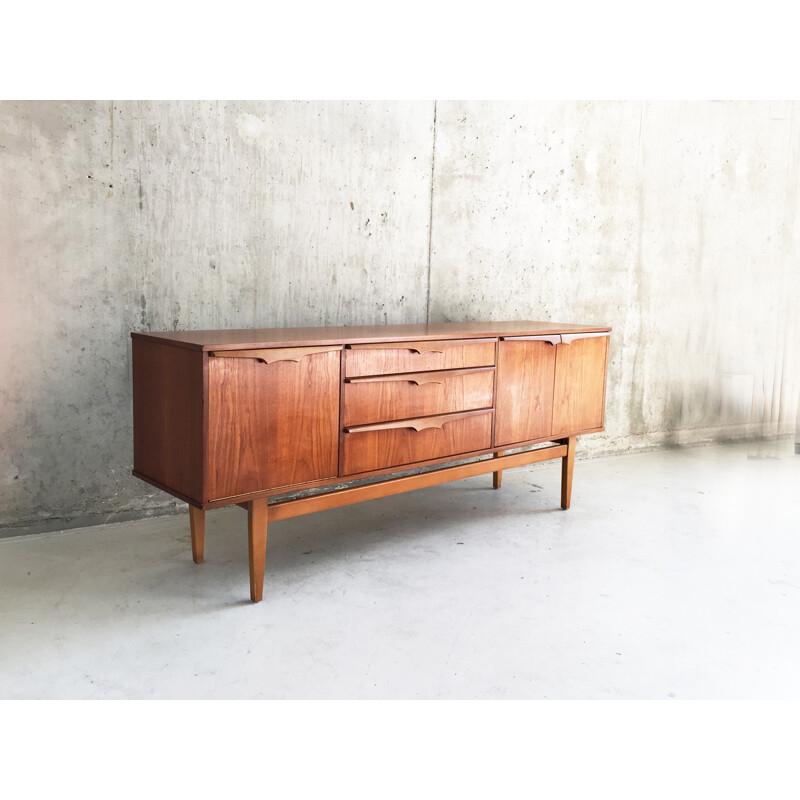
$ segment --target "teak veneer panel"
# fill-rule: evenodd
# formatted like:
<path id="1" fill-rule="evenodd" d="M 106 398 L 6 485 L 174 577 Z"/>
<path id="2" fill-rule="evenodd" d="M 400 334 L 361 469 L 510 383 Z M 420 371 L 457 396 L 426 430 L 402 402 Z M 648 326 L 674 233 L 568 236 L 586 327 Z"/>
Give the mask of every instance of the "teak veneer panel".
<path id="1" fill-rule="evenodd" d="M 208 432 L 209 472 L 208 499 L 223 498 L 278 487 L 304 483 L 336 475 L 338 465 L 340 349 L 329 350 L 325 352 L 307 353 L 297 361 L 283 360 L 267 364 L 256 358 L 209 358 L 209 421 Z"/>
<path id="2" fill-rule="evenodd" d="M 609 336 L 603 336 L 576 339 L 569 344 L 557 344 L 552 435 L 560 435 L 603 427 L 607 355 Z"/>
<path id="3" fill-rule="evenodd" d="M 496 321 L 416 324 L 297 328 L 274 328 L 227 330 L 133 332 L 131 337 L 158 341 L 186 348 L 208 351 L 228 349 L 326 345 L 417 340 L 472 338 L 493 338 L 511 335 L 530 335 L 606 331 L 610 331 L 609 327 L 576 325 L 541 321 Z"/>
<path id="4" fill-rule="evenodd" d="M 417 430 L 413 427 L 399 427 L 405 423 L 387 423 L 383 429 L 372 429 L 379 426 L 367 426 L 368 430 L 349 429 L 344 438 L 343 475 L 352 475 L 388 467 L 398 467 L 437 458 L 485 449 L 491 446 L 492 410 L 482 412 L 469 412 L 431 420 L 437 426 Z M 406 421 L 408 425 L 425 425 L 426 419 Z"/>
<path id="5" fill-rule="evenodd" d="M 196 501 L 203 501 L 203 430 L 204 365 L 202 352 L 192 352 L 157 342 L 134 339 L 132 343 L 134 472 Z"/>
<path id="6" fill-rule="evenodd" d="M 499 342 L 495 435 L 495 445 L 504 445 L 549 436 L 552 432 L 555 371 L 557 346 L 546 341 L 524 340 L 507 340 Z"/>
<path id="7" fill-rule="evenodd" d="M 491 367 L 467 370 L 435 371 L 361 379 L 357 378 L 345 383 L 344 422 L 346 426 L 432 415 L 491 407 L 493 399 L 494 371 Z"/>
<path id="8" fill-rule="evenodd" d="M 418 371 L 493 366 L 495 355 L 495 340 L 443 340 L 441 341 L 380 343 L 361 345 L 352 345 L 345 350 L 345 373 L 346 377 L 407 373 Z"/>

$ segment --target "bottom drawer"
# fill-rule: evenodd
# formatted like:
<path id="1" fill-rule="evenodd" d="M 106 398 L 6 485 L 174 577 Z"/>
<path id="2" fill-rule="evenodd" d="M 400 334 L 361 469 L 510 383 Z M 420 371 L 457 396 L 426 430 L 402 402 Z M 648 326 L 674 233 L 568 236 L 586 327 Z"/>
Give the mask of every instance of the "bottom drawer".
<path id="1" fill-rule="evenodd" d="M 343 475 L 350 475 L 389 467 L 398 466 L 491 448 L 492 410 L 464 412 L 374 425 L 353 426 L 345 429 L 343 448 Z"/>

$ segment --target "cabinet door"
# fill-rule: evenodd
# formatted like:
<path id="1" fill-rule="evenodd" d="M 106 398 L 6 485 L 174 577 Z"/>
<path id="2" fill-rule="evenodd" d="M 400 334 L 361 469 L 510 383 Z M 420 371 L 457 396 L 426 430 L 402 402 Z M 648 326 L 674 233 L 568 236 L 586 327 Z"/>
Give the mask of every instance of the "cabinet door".
<path id="1" fill-rule="evenodd" d="M 607 353 L 609 337 L 608 333 L 562 335 L 562 343 L 557 346 L 553 422 L 553 435 L 569 434 L 602 428 L 604 423 L 604 409 Z"/>
<path id="2" fill-rule="evenodd" d="M 278 350 L 224 351 L 208 357 L 208 500 L 218 499 L 337 476 L 338 467 L 338 430 L 340 383 L 340 348 L 290 348 Z"/>
<path id="3" fill-rule="evenodd" d="M 495 446 L 549 437 L 552 430 L 554 379 L 558 336 L 548 336 L 500 340 L 499 345 L 499 355 L 497 367 L 497 382 Z"/>

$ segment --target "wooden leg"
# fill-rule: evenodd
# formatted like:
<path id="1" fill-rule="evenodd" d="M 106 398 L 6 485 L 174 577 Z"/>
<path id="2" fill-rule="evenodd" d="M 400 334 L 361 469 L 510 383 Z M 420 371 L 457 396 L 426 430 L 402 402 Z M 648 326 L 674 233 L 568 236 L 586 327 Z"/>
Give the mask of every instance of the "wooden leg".
<path id="1" fill-rule="evenodd" d="M 502 470 L 499 470 L 493 473 L 493 488 L 497 489 L 501 488 L 502 484 Z M 494 458 L 496 458 L 503 455 L 504 451 L 499 451 L 494 454 Z"/>
<path id="2" fill-rule="evenodd" d="M 568 445 L 567 455 L 562 458 L 562 474 L 561 497 L 561 505 L 562 509 L 569 509 L 571 497 L 574 460 L 576 441 L 576 437 L 570 437 L 562 442 Z"/>
<path id="3" fill-rule="evenodd" d="M 202 563 L 204 559 L 205 511 L 190 505 L 189 508 L 191 533 L 192 555 L 195 563 Z"/>
<path id="4" fill-rule="evenodd" d="M 267 500 L 262 498 L 248 502 L 248 540 L 250 583 L 250 597 L 253 602 L 258 602 L 262 600 L 266 553 L 268 518 L 268 507 Z"/>

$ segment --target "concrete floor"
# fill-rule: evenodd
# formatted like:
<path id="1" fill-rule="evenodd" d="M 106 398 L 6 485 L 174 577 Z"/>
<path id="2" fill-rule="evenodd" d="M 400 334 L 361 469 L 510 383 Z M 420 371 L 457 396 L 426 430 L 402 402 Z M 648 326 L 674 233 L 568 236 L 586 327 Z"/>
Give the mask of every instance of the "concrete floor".
<path id="1" fill-rule="evenodd" d="M 205 565 L 191 562 L 187 515 L 0 540 L 0 698 L 800 698 L 800 461 L 790 440 L 662 451 L 576 462 L 572 510 L 558 509 L 560 469 L 556 461 L 506 473 L 501 491 L 492 491 L 490 475 L 276 523 L 270 529 L 264 603 L 249 603 L 245 511 L 230 508 L 208 514 Z"/>

